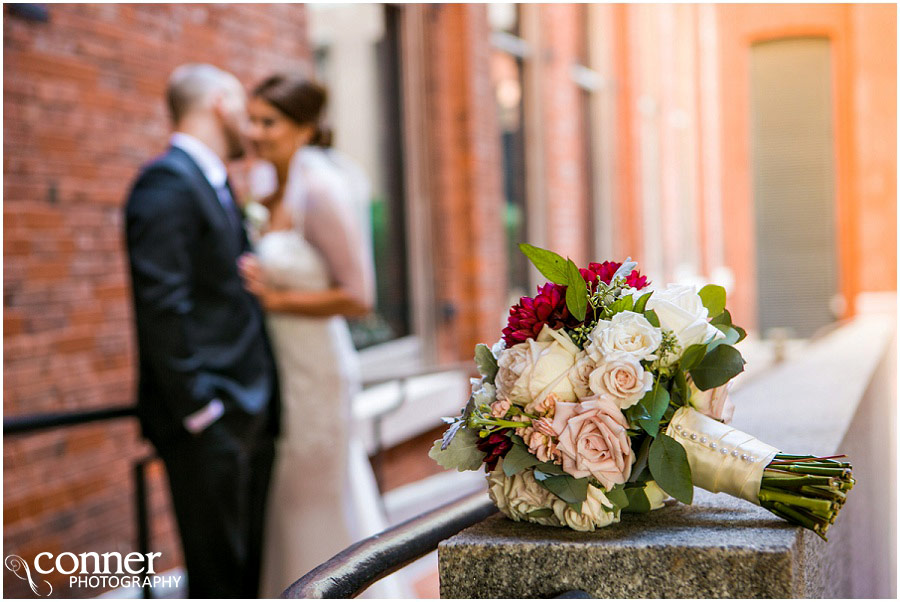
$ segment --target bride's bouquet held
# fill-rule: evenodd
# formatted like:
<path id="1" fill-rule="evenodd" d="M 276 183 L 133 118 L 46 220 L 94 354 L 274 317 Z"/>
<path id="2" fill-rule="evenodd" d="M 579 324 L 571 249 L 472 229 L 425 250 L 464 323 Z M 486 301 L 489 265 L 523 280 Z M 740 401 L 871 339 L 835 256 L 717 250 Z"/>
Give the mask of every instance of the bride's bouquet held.
<path id="1" fill-rule="evenodd" d="M 747 333 L 731 321 L 724 288 L 710 284 L 699 290 L 679 284 L 653 290 L 632 261 L 593 263 L 582 269 L 555 253 L 525 244 L 519 247 L 549 282 L 511 308 L 502 338 L 495 346 L 477 345 L 474 358 L 482 378 L 473 380 L 473 392 L 460 417 L 444 419 L 450 425 L 429 455 L 447 469 L 474 470 L 485 467 L 491 500 L 510 519 L 588 531 L 619 521 L 622 512 L 648 512 L 661 506 L 668 496 L 690 505 L 694 486 L 743 498 L 825 538 L 853 485 L 851 465 L 840 456 L 790 455 L 728 425 L 735 409 L 727 395 L 733 378 L 743 371 L 744 361 L 736 346 Z"/>

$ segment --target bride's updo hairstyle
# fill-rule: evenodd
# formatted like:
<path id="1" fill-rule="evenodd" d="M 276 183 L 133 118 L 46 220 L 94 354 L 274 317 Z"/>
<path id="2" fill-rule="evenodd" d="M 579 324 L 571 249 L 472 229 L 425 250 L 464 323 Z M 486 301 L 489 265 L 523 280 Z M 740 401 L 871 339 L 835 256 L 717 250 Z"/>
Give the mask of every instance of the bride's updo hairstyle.
<path id="1" fill-rule="evenodd" d="M 273 106 L 286 116 L 299 125 L 315 125 L 315 130 L 310 144 L 315 146 L 330 147 L 332 143 L 333 135 L 330 129 L 323 125 L 320 121 L 323 110 L 327 101 L 327 90 L 322 86 L 310 80 L 298 76 L 283 74 L 277 74 L 264 79 L 253 91 L 253 96 L 260 98 Z"/>

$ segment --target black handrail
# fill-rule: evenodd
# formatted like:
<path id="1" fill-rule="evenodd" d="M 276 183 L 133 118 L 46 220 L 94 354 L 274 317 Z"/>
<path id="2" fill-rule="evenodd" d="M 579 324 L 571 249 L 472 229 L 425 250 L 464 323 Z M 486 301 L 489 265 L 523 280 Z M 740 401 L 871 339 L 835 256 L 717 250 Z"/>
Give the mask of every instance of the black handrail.
<path id="1" fill-rule="evenodd" d="M 10 417 L 3 420 L 3 436 L 25 434 L 65 426 L 70 426 L 135 416 L 137 410 L 132 406 L 73 412 L 58 412 Z"/>
<path id="2" fill-rule="evenodd" d="M 495 513 L 497 509 L 487 496 L 486 491 L 480 491 L 444 505 L 436 509 L 413 518 L 354 544 L 300 578 L 283 592 L 282 598 L 354 598 L 373 583 L 437 548 L 440 542 Z"/>
<path id="3" fill-rule="evenodd" d="M 132 407 L 117 407 L 75 412 L 60 412 L 21 416 L 3 419 L 3 436 L 25 435 L 55 428 L 75 426 L 95 422 L 112 420 L 136 416 L 136 409 Z M 157 458 L 151 455 L 134 462 L 132 466 L 132 476 L 135 488 L 134 493 L 134 504 L 138 552 L 145 556 L 150 552 L 150 534 L 147 495 L 146 466 Z M 148 584 L 142 588 L 143 598 L 151 598 L 151 591 Z"/>

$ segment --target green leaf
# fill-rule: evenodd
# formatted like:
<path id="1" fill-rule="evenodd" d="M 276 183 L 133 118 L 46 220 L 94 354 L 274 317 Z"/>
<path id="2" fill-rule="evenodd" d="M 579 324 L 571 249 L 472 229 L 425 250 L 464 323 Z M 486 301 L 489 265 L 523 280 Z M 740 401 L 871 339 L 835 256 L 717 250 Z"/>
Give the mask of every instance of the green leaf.
<path id="1" fill-rule="evenodd" d="M 630 482 L 634 482 L 639 480 L 641 474 L 646 467 L 648 460 L 650 446 L 654 439 L 648 436 L 643 439 L 636 455 L 635 463 L 633 464 L 631 474 L 628 480 Z"/>
<path id="2" fill-rule="evenodd" d="M 624 491 L 628 499 L 628 504 L 624 511 L 631 513 L 646 513 L 651 511 L 651 505 L 645 493 L 643 483 L 639 486 L 635 487 L 628 487 L 624 489 Z"/>
<path id="3" fill-rule="evenodd" d="M 708 350 L 711 351 L 720 345 L 726 344 L 729 345 L 733 345 L 737 343 L 740 337 L 739 333 L 733 327 L 727 326 L 716 325 L 716 327 L 725 334 L 724 338 L 717 339 L 709 343 L 708 344 Z"/>
<path id="4" fill-rule="evenodd" d="M 631 425 L 638 424 L 640 420 L 647 420 L 651 418 L 649 411 L 643 405 L 640 401 L 639 402 L 624 410 L 625 415 Z"/>
<path id="5" fill-rule="evenodd" d="M 538 470 L 543 473 L 549 475 L 563 475 L 567 474 L 559 465 L 549 462 L 544 462 L 536 465 L 534 470 Z"/>
<path id="6" fill-rule="evenodd" d="M 587 498 L 588 477 L 577 479 L 569 475 L 549 475 L 535 469 L 534 474 L 535 479 L 547 489 L 565 501 L 570 504 L 579 504 Z"/>
<path id="7" fill-rule="evenodd" d="M 550 508 L 539 508 L 541 509 L 534 510 L 527 513 L 528 518 L 543 518 L 548 517 L 553 515 L 553 510 Z"/>
<path id="8" fill-rule="evenodd" d="M 566 304 L 571 314 L 578 320 L 583 321 L 585 318 L 588 302 L 587 295 L 587 286 L 575 263 L 569 259 L 567 262 L 567 277 Z"/>
<path id="9" fill-rule="evenodd" d="M 726 301 L 726 293 L 723 287 L 714 284 L 710 284 L 703 287 L 699 292 L 703 305 L 707 308 L 709 317 L 713 318 L 718 316 L 725 309 Z"/>
<path id="10" fill-rule="evenodd" d="M 739 351 L 731 345 L 723 344 L 716 347 L 705 356 L 697 366 L 689 371 L 694 383 L 699 389 L 705 391 L 723 385 L 743 371 L 745 363 Z"/>
<path id="11" fill-rule="evenodd" d="M 617 509 L 621 510 L 627 507 L 629 503 L 629 499 L 623 486 L 621 485 L 616 485 L 613 489 L 604 493 L 609 501 L 614 504 Z"/>
<path id="12" fill-rule="evenodd" d="M 747 335 L 746 331 L 742 328 L 736 325 L 732 325 L 738 333 L 739 334 L 738 343 L 745 339 Z"/>
<path id="13" fill-rule="evenodd" d="M 649 321 L 652 326 L 659 328 L 660 324 L 657 314 L 654 310 L 650 309 L 645 311 L 644 314 L 645 318 Z"/>
<path id="14" fill-rule="evenodd" d="M 633 311 L 636 313 L 644 313 L 648 301 L 652 294 L 652 291 L 641 296 L 634 305 Z"/>
<path id="15" fill-rule="evenodd" d="M 634 303 L 632 295 L 627 295 L 619 299 L 618 299 L 609 306 L 606 313 L 611 316 L 624 311 L 632 311 L 634 307 Z"/>
<path id="16" fill-rule="evenodd" d="M 532 263 L 540 272 L 547 279 L 554 283 L 564 285 L 568 283 L 566 260 L 554 252 L 547 250 L 525 243 L 520 243 L 519 248 L 521 251 Z"/>
<path id="17" fill-rule="evenodd" d="M 675 376 L 675 387 L 678 392 L 678 396 L 680 399 L 680 404 L 684 406 L 689 398 L 689 392 L 687 382 L 685 376 L 686 372 L 682 370 L 677 370 Z"/>
<path id="18" fill-rule="evenodd" d="M 647 409 L 650 417 L 639 419 L 639 423 L 644 430 L 652 437 L 656 436 L 659 430 L 659 423 L 665 411 L 669 404 L 669 394 L 665 387 L 660 385 L 659 379 L 656 384 L 642 399 L 640 403 Z"/>
<path id="19" fill-rule="evenodd" d="M 732 326 L 732 320 L 730 312 L 726 308 L 717 316 L 710 320 L 710 323 L 715 326 L 723 325 L 726 326 Z"/>
<path id="20" fill-rule="evenodd" d="M 651 446 L 649 456 L 649 467 L 653 478 L 664 491 L 673 497 L 686 504 L 691 504 L 693 496 L 693 486 L 690 468 L 684 448 L 674 439 L 660 432 Z"/>
<path id="21" fill-rule="evenodd" d="M 699 363 L 705 355 L 707 351 L 707 345 L 702 343 L 690 345 L 683 353 L 681 359 L 681 367 L 682 371 L 689 371 Z"/>
<path id="22" fill-rule="evenodd" d="M 484 344 L 477 344 L 475 351 L 475 362 L 480 373 L 488 383 L 494 383 L 495 378 L 498 371 L 498 366 L 497 361 L 489 347 Z"/>
<path id="23" fill-rule="evenodd" d="M 529 452 L 525 446 L 516 444 L 508 452 L 503 459 L 503 471 L 506 476 L 512 476 L 527 468 L 534 466 L 541 462 L 536 457 Z"/>
<path id="24" fill-rule="evenodd" d="M 433 446 L 429 452 L 429 456 L 446 469 L 455 469 L 459 471 L 476 470 L 481 466 L 484 458 L 484 453 L 477 449 L 476 444 L 479 436 L 471 429 L 460 427 L 446 449 L 441 449 L 442 443 L 441 439 L 435 441 Z"/>

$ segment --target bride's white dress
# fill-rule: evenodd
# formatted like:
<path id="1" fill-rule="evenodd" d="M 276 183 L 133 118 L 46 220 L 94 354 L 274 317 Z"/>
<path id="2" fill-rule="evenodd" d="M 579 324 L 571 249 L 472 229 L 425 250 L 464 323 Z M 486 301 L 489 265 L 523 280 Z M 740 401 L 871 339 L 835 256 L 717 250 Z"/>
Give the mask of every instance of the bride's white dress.
<path id="1" fill-rule="evenodd" d="M 270 312 L 266 320 L 280 377 L 282 408 L 282 432 L 278 443 L 267 517 L 261 596 L 276 597 L 294 581 L 352 543 L 385 528 L 377 490 L 362 444 L 352 437 L 351 399 L 360 387 L 359 361 L 343 317 L 320 318 Z M 371 301 L 373 276 L 370 255 L 354 222 L 355 211 L 338 176 L 318 152 L 303 149 L 294 157 L 283 202 L 292 209 L 293 227 L 289 230 L 267 232 L 256 241 L 256 252 L 269 284 L 278 288 L 313 291 L 324 290 L 339 284 Z"/>

